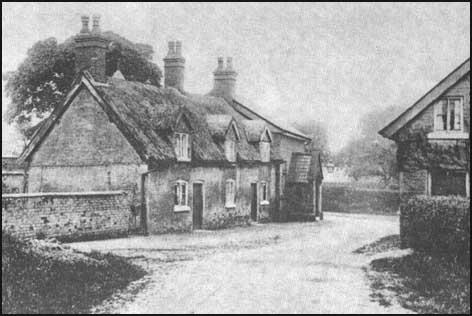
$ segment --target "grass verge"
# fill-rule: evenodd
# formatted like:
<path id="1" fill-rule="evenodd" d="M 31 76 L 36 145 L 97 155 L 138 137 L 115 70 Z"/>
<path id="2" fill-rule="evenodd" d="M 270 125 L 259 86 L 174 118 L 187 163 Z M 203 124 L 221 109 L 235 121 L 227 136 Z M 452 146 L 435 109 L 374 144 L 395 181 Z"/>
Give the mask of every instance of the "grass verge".
<path id="1" fill-rule="evenodd" d="M 376 259 L 372 261 L 366 271 L 371 284 L 372 298 L 381 304 L 387 306 L 396 301 L 403 307 L 419 313 L 443 313 L 448 314 L 453 313 L 470 314 L 470 262 L 465 263 L 450 258 L 435 256 L 420 252 L 415 252 L 411 254 L 401 257 Z M 357 250 L 358 253 L 377 253 L 398 248 L 399 237 L 389 236 L 385 238 Z"/>
<path id="2" fill-rule="evenodd" d="M 35 240 L 27 241 L 20 241 L 2 232 L 2 313 L 65 313 L 69 314 L 88 313 L 91 307 L 101 302 L 119 289 L 123 289 L 131 282 L 143 277 L 146 273 L 143 269 L 130 263 L 124 258 L 111 254 L 105 254 L 97 252 L 85 253 L 76 251 L 56 243 Z"/>

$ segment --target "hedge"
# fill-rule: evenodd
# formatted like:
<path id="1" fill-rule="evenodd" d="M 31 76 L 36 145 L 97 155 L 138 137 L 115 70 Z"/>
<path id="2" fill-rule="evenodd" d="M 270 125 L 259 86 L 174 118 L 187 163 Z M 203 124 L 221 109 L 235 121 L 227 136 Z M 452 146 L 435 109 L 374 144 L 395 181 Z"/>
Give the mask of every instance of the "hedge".
<path id="1" fill-rule="evenodd" d="M 433 254 L 437 254 L 451 256 L 458 258 L 469 258 L 470 254 L 470 198 L 454 196 L 440 196 L 436 197 L 422 196 L 416 196 L 401 204 L 400 231 L 402 247 L 408 247 Z"/>
<path id="2" fill-rule="evenodd" d="M 400 201 L 405 197 L 401 197 L 399 191 L 395 190 L 368 189 L 362 188 L 357 188 L 350 186 L 343 186 L 323 185 L 322 192 L 322 205 L 323 211 L 332 212 L 355 213 L 384 214 L 397 214 L 400 206 Z"/>

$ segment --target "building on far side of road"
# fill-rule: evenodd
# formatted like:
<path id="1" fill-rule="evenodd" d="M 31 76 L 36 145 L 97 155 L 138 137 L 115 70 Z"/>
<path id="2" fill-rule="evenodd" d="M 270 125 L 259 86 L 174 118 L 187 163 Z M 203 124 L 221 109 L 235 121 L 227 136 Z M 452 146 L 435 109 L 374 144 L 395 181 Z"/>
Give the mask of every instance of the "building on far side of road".
<path id="1" fill-rule="evenodd" d="M 400 192 L 433 195 L 455 195 L 470 196 L 470 70 L 470 58 L 469 58 L 437 84 L 414 104 L 379 132 L 383 136 L 395 141 L 398 147 L 397 161 L 400 172 Z"/>

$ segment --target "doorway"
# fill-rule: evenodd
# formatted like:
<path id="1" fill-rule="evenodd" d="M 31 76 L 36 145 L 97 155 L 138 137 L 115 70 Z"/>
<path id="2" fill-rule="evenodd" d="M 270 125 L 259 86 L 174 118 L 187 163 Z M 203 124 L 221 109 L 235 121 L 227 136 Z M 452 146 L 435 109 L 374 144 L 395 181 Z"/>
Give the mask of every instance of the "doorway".
<path id="1" fill-rule="evenodd" d="M 203 184 L 201 183 L 194 183 L 193 186 L 193 229 L 200 229 L 202 228 L 203 216 Z"/>
<path id="2" fill-rule="evenodd" d="M 257 187 L 257 183 L 251 183 L 251 218 L 253 221 L 257 221 L 257 209 L 258 205 L 257 200 L 258 200 Z"/>

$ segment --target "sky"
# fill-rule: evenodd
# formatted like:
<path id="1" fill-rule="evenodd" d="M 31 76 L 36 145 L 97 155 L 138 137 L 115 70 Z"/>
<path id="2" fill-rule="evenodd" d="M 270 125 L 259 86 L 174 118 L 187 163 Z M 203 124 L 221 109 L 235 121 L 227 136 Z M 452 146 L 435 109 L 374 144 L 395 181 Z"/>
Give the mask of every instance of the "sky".
<path id="1" fill-rule="evenodd" d="M 327 127 L 330 150 L 337 151 L 351 139 L 358 136 L 358 120 L 371 110 L 395 105 L 406 109 L 444 77 L 470 56 L 470 3 L 228 3 L 2 3 L 2 73 L 16 69 L 25 57 L 27 51 L 36 41 L 54 37 L 61 41 L 80 32 L 80 15 L 101 14 L 101 30 L 110 30 L 133 41 L 153 45 L 155 52 L 153 59 L 163 70 L 162 58 L 167 54 L 167 41 L 180 40 L 183 44 L 183 54 L 186 59 L 185 90 L 194 93 L 208 93 L 211 89 L 218 56 L 233 57 L 233 66 L 238 73 L 236 93 L 249 101 L 255 110 L 286 123 L 320 121 Z M 2 155 L 21 150 L 20 138 L 12 126 L 8 126 L 3 119 L 9 99 L 2 92 Z"/>

